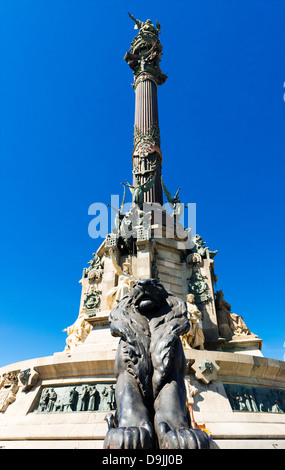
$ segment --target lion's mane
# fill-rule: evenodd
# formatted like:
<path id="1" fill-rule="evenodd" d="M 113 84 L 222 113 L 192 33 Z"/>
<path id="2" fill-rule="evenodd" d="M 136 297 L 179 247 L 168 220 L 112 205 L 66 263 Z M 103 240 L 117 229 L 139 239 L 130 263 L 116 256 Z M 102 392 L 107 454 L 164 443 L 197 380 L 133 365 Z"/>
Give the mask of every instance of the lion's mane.
<path id="1" fill-rule="evenodd" d="M 159 307 L 150 314 L 145 315 L 139 312 L 135 307 L 135 303 L 139 294 L 139 286 L 136 285 L 120 302 L 111 312 L 109 318 L 110 327 L 112 335 L 121 337 L 122 356 L 127 371 L 134 376 L 140 388 L 142 394 L 146 399 L 151 395 L 153 400 L 159 392 L 166 380 L 173 362 L 173 357 L 179 336 L 186 333 L 190 327 L 187 317 L 187 312 L 186 303 L 171 293 L 167 292 L 162 285 L 155 281 L 151 281 L 151 288 L 155 293 L 156 297 L 160 297 L 161 303 Z M 185 361 L 184 354 L 181 360 Z"/>

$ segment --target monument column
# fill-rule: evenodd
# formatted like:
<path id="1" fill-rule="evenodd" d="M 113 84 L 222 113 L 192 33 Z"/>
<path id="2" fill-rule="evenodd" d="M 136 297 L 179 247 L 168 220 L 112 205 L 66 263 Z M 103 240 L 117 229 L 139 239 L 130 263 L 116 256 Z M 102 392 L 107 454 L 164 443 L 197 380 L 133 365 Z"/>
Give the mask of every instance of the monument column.
<path id="1" fill-rule="evenodd" d="M 132 163 L 133 165 L 133 185 L 143 184 L 155 175 L 155 181 L 151 188 L 144 193 L 144 202 L 158 203 L 163 205 L 163 198 L 161 182 L 161 176 L 162 154 L 160 148 L 160 138 L 158 114 L 157 93 L 158 86 L 164 83 L 167 77 L 160 70 L 159 64 L 162 53 L 162 47 L 158 37 L 160 30 L 160 26 L 158 22 L 156 29 L 150 20 L 142 22 L 129 15 L 135 21 L 135 29 L 139 29 L 139 32 L 132 42 L 130 51 L 126 53 L 124 58 L 134 73 L 134 86 L 136 96 L 135 107 L 134 144 Z"/>

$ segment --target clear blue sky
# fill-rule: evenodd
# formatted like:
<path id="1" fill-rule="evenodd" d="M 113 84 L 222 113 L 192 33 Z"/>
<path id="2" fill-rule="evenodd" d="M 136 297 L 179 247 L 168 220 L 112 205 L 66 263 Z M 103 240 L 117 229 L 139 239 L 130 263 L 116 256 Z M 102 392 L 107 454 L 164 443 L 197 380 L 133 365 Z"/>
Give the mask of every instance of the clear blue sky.
<path id="1" fill-rule="evenodd" d="M 232 311 L 242 315 L 249 328 L 263 339 L 263 355 L 283 361 L 285 336 L 284 319 L 284 199 L 285 111 L 284 92 L 285 2 L 281 0 L 202 0 L 100 1 L 92 0 L 0 0 L 0 71 L 1 237 L 0 366 L 26 359 L 50 355 L 64 349 L 66 334 L 61 331 L 74 322 L 78 314 L 81 287 L 79 283 L 83 269 L 102 240 L 94 240 L 88 236 L 88 207 L 95 202 L 110 203 L 110 194 L 122 194 L 121 182 L 131 178 L 131 159 L 134 117 L 134 91 L 131 86 L 133 74 L 123 59 L 135 34 L 127 12 L 142 20 L 160 20 L 163 49 L 161 68 L 169 77 L 158 93 L 164 178 L 170 190 L 175 191 L 180 185 L 183 201 L 197 203 L 197 230 L 211 248 L 218 251 L 215 261 L 219 289 L 223 289 L 225 298 L 232 306 Z"/>

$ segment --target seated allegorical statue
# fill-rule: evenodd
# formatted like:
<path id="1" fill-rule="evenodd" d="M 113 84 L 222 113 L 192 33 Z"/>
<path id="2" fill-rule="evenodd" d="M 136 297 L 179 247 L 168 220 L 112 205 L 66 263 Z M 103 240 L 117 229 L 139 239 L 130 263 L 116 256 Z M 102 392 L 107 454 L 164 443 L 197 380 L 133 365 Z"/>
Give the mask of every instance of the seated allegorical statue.
<path id="1" fill-rule="evenodd" d="M 109 252 L 115 271 L 119 278 L 118 281 L 118 285 L 113 287 L 107 294 L 107 305 L 111 311 L 120 301 L 132 288 L 136 281 L 132 273 L 132 268 L 130 263 L 126 262 L 122 263 L 122 268 L 118 265 L 115 259 L 113 250 L 110 248 Z"/>
<path id="2" fill-rule="evenodd" d="M 86 321 L 86 316 L 84 311 L 80 311 L 79 315 L 74 324 L 68 327 L 63 330 L 64 332 L 66 331 L 68 336 L 66 340 L 66 346 L 64 351 L 71 354 L 78 345 L 79 343 L 83 343 L 89 334 L 92 328 L 91 324 Z"/>
<path id="3" fill-rule="evenodd" d="M 244 321 L 241 315 L 236 314 L 231 312 L 231 305 L 224 300 L 224 295 L 222 290 L 216 291 L 216 297 L 215 302 L 218 324 L 220 336 L 225 338 L 226 340 L 239 339 L 244 336 L 249 337 L 256 338 L 257 336 L 249 330 Z"/>

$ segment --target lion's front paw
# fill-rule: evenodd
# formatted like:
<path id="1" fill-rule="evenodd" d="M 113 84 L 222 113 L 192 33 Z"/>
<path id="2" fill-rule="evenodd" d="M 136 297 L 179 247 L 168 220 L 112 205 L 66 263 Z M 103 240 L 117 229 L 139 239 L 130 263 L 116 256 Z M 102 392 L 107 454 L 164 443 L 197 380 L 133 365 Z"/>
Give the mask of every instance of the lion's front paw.
<path id="1" fill-rule="evenodd" d="M 187 428 L 182 428 L 171 430 L 167 424 L 163 422 L 159 424 L 159 447 L 162 449 L 205 449 L 209 448 L 210 441 L 207 435 L 204 431 L 200 430 L 195 430 Z"/>
<path id="2" fill-rule="evenodd" d="M 140 427 L 136 427 L 132 426 L 128 427 L 121 427 L 110 429 L 107 433 L 104 443 L 104 449 L 149 449 L 153 448 L 153 431 L 152 427 L 149 423 L 145 423 Z"/>

